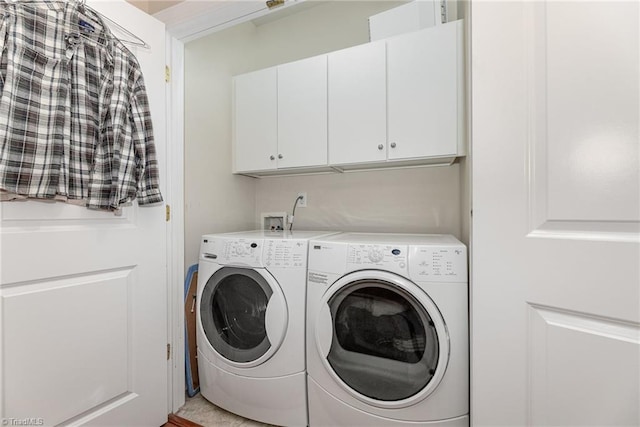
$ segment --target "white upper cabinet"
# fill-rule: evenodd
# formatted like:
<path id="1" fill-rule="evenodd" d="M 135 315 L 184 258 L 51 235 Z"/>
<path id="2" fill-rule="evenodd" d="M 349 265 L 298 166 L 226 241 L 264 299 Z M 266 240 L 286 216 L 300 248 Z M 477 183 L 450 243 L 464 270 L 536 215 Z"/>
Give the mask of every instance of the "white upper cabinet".
<path id="1" fill-rule="evenodd" d="M 386 86 L 385 42 L 381 41 L 334 52 L 328 55 L 328 82 L 329 97 L 328 101 L 329 127 L 329 163 L 333 165 L 341 165 L 364 162 L 376 162 L 385 161 L 387 157 Z"/>
<path id="2" fill-rule="evenodd" d="M 277 75 L 276 66 L 234 77 L 234 172 L 273 170 L 277 168 Z"/>
<path id="3" fill-rule="evenodd" d="M 397 160 L 430 157 L 453 157 L 464 154 L 463 120 L 464 116 L 463 29 L 463 21 L 455 21 L 416 32 L 388 39 L 387 44 L 387 91 L 389 160 Z"/>
<path id="4" fill-rule="evenodd" d="M 450 164 L 459 156 L 465 155 L 465 133 L 463 21 L 459 20 L 430 28 L 235 77 L 235 172 L 255 175 L 357 169 L 391 166 L 410 166 L 428 164 Z"/>
<path id="5" fill-rule="evenodd" d="M 323 55 L 241 75 L 234 77 L 234 172 L 256 175 L 286 173 L 295 168 L 327 168 L 327 57 Z"/>
<path id="6" fill-rule="evenodd" d="M 277 80 L 278 106 L 278 168 L 291 168 L 327 165 L 327 59 L 325 55 L 315 57 L 278 66 Z"/>

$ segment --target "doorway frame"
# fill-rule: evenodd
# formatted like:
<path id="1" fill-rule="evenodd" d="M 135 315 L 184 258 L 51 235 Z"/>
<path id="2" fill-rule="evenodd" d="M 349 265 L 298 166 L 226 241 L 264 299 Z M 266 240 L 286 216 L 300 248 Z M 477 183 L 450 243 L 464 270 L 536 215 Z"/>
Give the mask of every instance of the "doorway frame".
<path id="1" fill-rule="evenodd" d="M 172 414 L 185 404 L 185 393 L 186 387 L 185 366 L 184 280 L 186 272 L 184 258 L 184 241 L 185 221 L 184 197 L 185 99 L 185 80 L 184 76 L 185 58 L 185 44 L 225 29 L 274 12 L 278 12 L 309 0 L 287 0 L 286 3 L 271 11 L 264 2 L 252 1 L 231 1 L 183 2 L 154 14 L 155 18 L 164 22 L 166 26 L 166 61 L 167 65 L 166 110 L 166 129 L 168 141 L 167 178 L 167 187 L 171 194 L 170 219 L 167 223 L 167 233 L 168 339 L 170 354 L 167 367 L 168 371 L 168 408 Z"/>
<path id="2" fill-rule="evenodd" d="M 184 43 L 174 37 L 167 31 L 166 36 L 166 68 L 165 73 L 167 82 L 166 91 L 166 132 L 169 143 L 167 149 L 168 187 L 171 193 L 171 203 L 168 207 L 167 238 L 167 272 L 168 294 L 167 338 L 168 346 L 168 406 L 170 413 L 175 413 L 185 402 L 185 390 L 186 386 L 185 367 L 184 285 L 185 269 L 184 264 Z"/>
<path id="3" fill-rule="evenodd" d="M 167 265 L 168 291 L 168 342 L 171 347 L 171 357 L 168 364 L 168 406 L 171 412 L 175 412 L 185 404 L 185 352 L 184 297 L 184 283 L 186 271 L 184 259 L 184 234 L 185 230 L 184 195 L 185 101 L 185 80 L 184 76 L 185 58 L 185 44 L 239 24 L 273 13 L 284 15 L 295 12 L 295 8 L 282 13 L 285 9 L 311 0 L 285 0 L 284 4 L 271 10 L 262 1 L 218 1 L 208 0 L 204 1 L 185 1 L 152 15 L 165 23 L 167 39 L 166 44 L 166 56 L 170 77 L 167 87 L 166 129 L 169 143 L 167 164 L 172 198 L 171 219 L 167 224 L 168 242 Z M 456 17 L 465 18 L 465 47 L 464 53 L 467 70 L 465 81 L 467 91 L 466 100 L 466 128 L 471 130 L 471 66 L 471 9 L 469 0 L 447 0 L 450 9 L 456 4 Z M 469 162 L 463 180 L 463 234 L 470 236 L 468 242 L 470 261 L 472 252 L 472 238 L 471 203 L 472 147 L 470 135 L 466 134 L 468 153 L 464 162 Z M 473 266 L 469 262 L 470 287 L 473 279 Z"/>

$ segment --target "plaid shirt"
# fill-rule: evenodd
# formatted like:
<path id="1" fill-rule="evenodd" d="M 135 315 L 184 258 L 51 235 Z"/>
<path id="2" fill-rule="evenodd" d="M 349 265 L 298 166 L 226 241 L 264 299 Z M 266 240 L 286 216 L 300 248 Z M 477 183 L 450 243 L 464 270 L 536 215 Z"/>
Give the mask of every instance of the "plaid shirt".
<path id="1" fill-rule="evenodd" d="M 106 193 L 98 197 L 108 180 L 112 183 L 109 199 L 112 208 L 128 203 L 137 197 L 138 203 L 142 205 L 163 201 L 158 186 L 158 171 L 149 104 L 140 67 L 135 57 L 120 41 L 114 39 L 113 60 L 114 68 L 112 90 L 103 135 L 96 153 L 96 170 L 91 185 L 90 192 L 93 196 L 88 203 L 89 208 L 106 208 L 102 205 L 106 200 Z"/>
<path id="2" fill-rule="evenodd" d="M 163 201 L 158 184 L 158 173 L 149 108 L 140 68 L 134 56 L 110 32 L 99 16 L 87 9 L 84 15 L 79 13 L 76 2 L 56 2 L 0 4 L 4 18 L 0 28 L 0 94 L 0 199 L 30 198 L 60 199 L 98 209 L 115 210 L 137 197 L 140 205 Z"/>

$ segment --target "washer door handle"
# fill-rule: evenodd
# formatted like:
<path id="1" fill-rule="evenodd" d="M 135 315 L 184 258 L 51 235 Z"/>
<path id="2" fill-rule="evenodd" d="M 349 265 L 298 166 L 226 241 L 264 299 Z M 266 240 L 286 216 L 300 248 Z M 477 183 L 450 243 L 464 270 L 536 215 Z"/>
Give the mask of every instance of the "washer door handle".
<path id="1" fill-rule="evenodd" d="M 316 339 L 318 348 L 320 353 L 323 358 L 327 357 L 331 348 L 333 336 L 333 320 L 330 311 L 329 305 L 325 303 L 320 308 L 316 325 Z"/>
<path id="2" fill-rule="evenodd" d="M 266 334 L 272 346 L 278 347 L 283 339 L 286 330 L 288 318 L 288 312 L 286 302 L 274 293 L 269 300 L 266 308 L 265 317 L 265 328 Z"/>

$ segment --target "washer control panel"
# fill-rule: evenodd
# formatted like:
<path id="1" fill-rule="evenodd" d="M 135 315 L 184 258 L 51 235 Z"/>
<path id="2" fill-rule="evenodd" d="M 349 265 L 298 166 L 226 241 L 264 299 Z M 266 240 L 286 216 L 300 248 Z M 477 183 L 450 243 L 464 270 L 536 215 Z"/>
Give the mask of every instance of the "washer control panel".
<path id="1" fill-rule="evenodd" d="M 301 268 L 306 268 L 307 252 L 307 241 L 285 240 L 270 240 L 265 241 L 264 254 L 264 261 L 267 268 L 271 267 L 294 268 L 298 267 Z"/>
<path id="2" fill-rule="evenodd" d="M 203 235 L 201 246 L 201 259 L 215 262 L 222 265 L 232 265 L 259 268 L 307 268 L 307 252 L 308 244 L 307 240 L 285 239 L 221 238 L 212 238 Z"/>
<path id="3" fill-rule="evenodd" d="M 223 264 L 256 267 L 260 267 L 262 263 L 262 257 L 263 241 L 258 239 L 217 239 L 213 244 L 210 252 L 205 253 L 205 257 L 214 258 L 218 263 Z"/>
<path id="4" fill-rule="evenodd" d="M 262 267 L 262 251 L 263 241 L 260 239 L 222 239 L 208 238 L 208 236 L 204 236 L 200 248 L 200 257 L 204 260 L 214 261 L 220 264 L 236 265 L 250 267 Z"/>
<path id="5" fill-rule="evenodd" d="M 382 269 L 406 275 L 407 271 L 407 265 L 408 247 L 403 245 L 373 244 L 362 243 L 360 244 L 349 244 L 347 252 L 347 269 L 352 270 L 369 268 L 372 269 Z"/>

